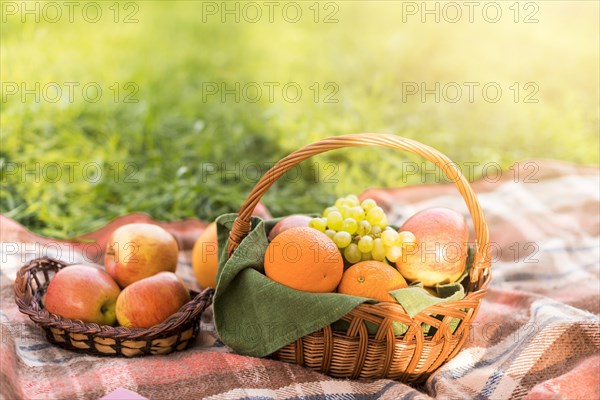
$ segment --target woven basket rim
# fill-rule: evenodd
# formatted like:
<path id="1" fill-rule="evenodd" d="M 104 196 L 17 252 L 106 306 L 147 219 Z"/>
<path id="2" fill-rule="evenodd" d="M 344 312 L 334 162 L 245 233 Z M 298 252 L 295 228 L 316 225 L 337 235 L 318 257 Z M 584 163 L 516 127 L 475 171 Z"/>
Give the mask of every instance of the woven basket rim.
<path id="1" fill-rule="evenodd" d="M 86 334 L 102 338 L 111 338 L 121 340 L 133 340 L 154 339 L 172 335 L 183 327 L 200 317 L 205 308 L 210 305 L 214 289 L 207 288 L 200 292 L 188 288 L 192 298 L 175 313 L 159 324 L 149 328 L 130 328 L 119 326 L 100 325 L 95 323 L 87 323 L 80 320 L 72 320 L 49 312 L 38 302 L 37 297 L 47 288 L 41 287 L 31 290 L 32 278 L 31 270 L 37 267 L 41 271 L 54 271 L 72 265 L 51 257 L 46 256 L 39 258 L 33 259 L 24 264 L 19 270 L 14 283 L 15 301 L 21 313 L 26 314 L 33 321 L 44 329 L 57 328 L 69 333 Z"/>
<path id="2" fill-rule="evenodd" d="M 273 353 L 277 358 L 337 377 L 358 378 L 381 378 L 392 377 L 408 381 L 420 381 L 446 361 L 456 355 L 466 340 L 470 323 L 476 316 L 492 277 L 489 229 L 482 209 L 470 183 L 452 161 L 445 155 L 433 148 L 412 139 L 390 134 L 363 133 L 328 137 L 304 146 L 281 159 L 267 171 L 255 185 L 241 206 L 229 235 L 226 256 L 230 258 L 251 230 L 251 215 L 258 203 L 272 185 L 287 171 L 310 157 L 332 150 L 350 147 L 375 146 L 392 148 L 416 154 L 435 164 L 455 186 L 468 208 L 475 232 L 474 256 L 463 299 L 430 306 L 411 317 L 400 304 L 383 302 L 373 304 L 361 303 L 341 318 L 350 324 L 345 334 L 333 334 L 332 325 L 328 325 L 317 331 L 299 338 Z M 397 335 L 392 324 L 397 321 L 408 326 L 403 334 Z M 423 328 L 426 324 L 431 328 L 434 336 L 427 336 Z M 374 335 L 369 332 L 367 324 L 375 325 L 377 331 Z M 397 345 L 404 346 L 408 342 L 414 343 L 413 348 L 398 349 Z M 383 350 L 375 349 L 374 342 L 385 344 Z M 435 353 L 431 352 L 433 342 L 441 346 Z"/>

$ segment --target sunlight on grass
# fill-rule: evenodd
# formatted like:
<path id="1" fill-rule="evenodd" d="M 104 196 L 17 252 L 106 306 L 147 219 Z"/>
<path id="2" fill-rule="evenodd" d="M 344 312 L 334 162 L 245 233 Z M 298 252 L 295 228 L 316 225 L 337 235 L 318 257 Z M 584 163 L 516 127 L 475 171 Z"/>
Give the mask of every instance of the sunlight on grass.
<path id="1" fill-rule="evenodd" d="M 115 23 L 106 2 L 104 18 L 95 24 L 76 17 L 74 22 L 22 21 L 19 15 L 3 15 L 1 53 L 2 93 L 1 138 L 2 188 L 0 211 L 39 232 L 62 237 L 83 233 L 127 212 L 142 211 L 164 221 L 192 217 L 211 219 L 224 212 L 236 211 L 255 181 L 247 166 L 260 165 L 260 172 L 289 152 L 321 137 L 358 132 L 386 132 L 410 137 L 437 148 L 459 164 L 493 162 L 506 167 L 525 159 L 553 158 L 583 164 L 599 164 L 599 102 L 598 2 L 539 2 L 535 23 L 523 23 L 527 10 L 520 8 L 519 23 L 506 2 L 500 22 L 490 23 L 476 13 L 472 24 L 465 15 L 456 23 L 406 14 L 406 2 L 337 2 L 334 23 L 322 23 L 327 11 L 323 7 L 317 24 L 308 3 L 302 3 L 304 18 L 293 24 L 276 15 L 273 24 L 264 18 L 255 23 L 203 13 L 202 2 L 138 2 L 137 23 Z M 393 186 L 421 181 L 417 176 L 403 180 L 401 162 L 415 159 L 386 150 L 352 149 L 320 156 L 304 165 L 302 176 L 276 184 L 264 200 L 275 214 L 317 211 L 337 194 L 360 191 L 369 186 Z M 78 83 L 72 100 L 64 91 L 58 102 L 47 101 L 53 94 L 25 95 L 20 90 L 54 82 L 64 89 L 67 82 Z M 102 94 L 96 103 L 86 99 L 81 88 L 91 84 L 102 87 Z M 52 163 L 57 163 L 63 175 L 59 180 L 48 179 Z M 330 162 L 335 164 L 335 180 L 322 180 Z M 87 162 L 99 167 L 100 177 L 82 169 Z M 239 86 L 241 93 L 223 94 Z M 302 89 L 298 98 L 291 89 Z"/>

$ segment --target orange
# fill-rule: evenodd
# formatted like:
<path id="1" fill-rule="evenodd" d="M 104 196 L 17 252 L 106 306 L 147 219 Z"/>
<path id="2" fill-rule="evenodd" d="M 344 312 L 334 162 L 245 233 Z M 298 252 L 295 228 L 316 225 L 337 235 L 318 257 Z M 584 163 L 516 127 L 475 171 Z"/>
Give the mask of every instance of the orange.
<path id="1" fill-rule="evenodd" d="M 294 227 L 279 233 L 271 242 L 267 248 L 264 258 L 264 267 L 266 276 L 277 282 L 294 289 L 303 291 L 316 293 L 333 292 L 341 280 L 343 272 L 343 261 L 342 256 L 336 245 L 326 234 L 309 227 Z"/>
<path id="2" fill-rule="evenodd" d="M 357 263 L 349 268 L 344 273 L 338 288 L 339 293 L 370 298 L 380 301 L 391 302 L 397 302 L 388 292 L 400 288 L 407 287 L 407 283 L 401 274 L 393 267 L 379 261 L 370 260 Z"/>
<path id="3" fill-rule="evenodd" d="M 211 287 L 216 287 L 216 280 L 218 265 L 218 258 L 217 235 L 216 224 L 213 222 L 207 226 L 195 243 L 192 252 L 192 266 L 198 282 L 202 288 Z"/>

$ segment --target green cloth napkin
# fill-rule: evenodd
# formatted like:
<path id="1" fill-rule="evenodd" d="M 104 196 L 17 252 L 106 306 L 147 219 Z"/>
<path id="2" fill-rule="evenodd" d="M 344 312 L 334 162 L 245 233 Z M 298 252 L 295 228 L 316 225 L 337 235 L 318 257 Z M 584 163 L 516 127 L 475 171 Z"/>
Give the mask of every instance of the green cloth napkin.
<path id="1" fill-rule="evenodd" d="M 221 341 L 238 353 L 258 357 L 266 356 L 304 336 L 336 322 L 334 329 L 344 329 L 344 324 L 339 323 L 340 318 L 362 303 L 376 301 L 366 298 L 335 293 L 309 293 L 292 289 L 273 281 L 264 275 L 263 258 L 268 245 L 267 234 L 279 219 L 263 220 L 257 217 L 252 217 L 251 231 L 232 255 L 230 259 L 227 259 L 227 244 L 230 231 L 237 214 L 225 214 L 216 219 L 219 251 L 219 266 L 217 274 L 217 286 L 214 299 L 214 313 L 215 325 Z M 431 305 L 446 301 L 454 301 L 464 297 L 464 288 L 458 283 L 454 283 L 455 289 L 449 298 L 439 298 L 432 296 L 423 289 L 415 286 L 390 292 L 412 317 Z M 402 334 L 406 327 L 397 325 L 396 334 Z"/>
<path id="2" fill-rule="evenodd" d="M 399 289 L 389 292 L 403 307 L 408 315 L 412 318 L 427 307 L 442 303 L 457 301 L 465 297 L 464 287 L 460 283 L 464 278 L 466 273 L 455 283 L 437 286 L 436 291 L 439 297 L 432 296 L 426 291 L 420 282 L 414 282 L 407 288 Z"/>

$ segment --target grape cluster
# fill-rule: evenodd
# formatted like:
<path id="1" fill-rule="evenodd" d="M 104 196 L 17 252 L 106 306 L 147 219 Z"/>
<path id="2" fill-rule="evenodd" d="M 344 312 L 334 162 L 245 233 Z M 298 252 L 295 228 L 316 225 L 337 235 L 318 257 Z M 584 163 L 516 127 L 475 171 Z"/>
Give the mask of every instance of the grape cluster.
<path id="1" fill-rule="evenodd" d="M 409 231 L 398 232 L 392 227 L 388 225 L 388 221 L 384 211 L 373 199 L 365 199 L 361 203 L 356 195 L 350 195 L 336 200 L 335 205 L 327 208 L 323 212 L 321 217 L 314 218 L 309 222 L 309 226 L 327 234 L 334 242 L 343 254 L 345 260 L 351 265 L 361 261 L 370 260 L 396 262 L 402 255 L 403 248 L 415 244 L 416 240 L 414 235 Z"/>

